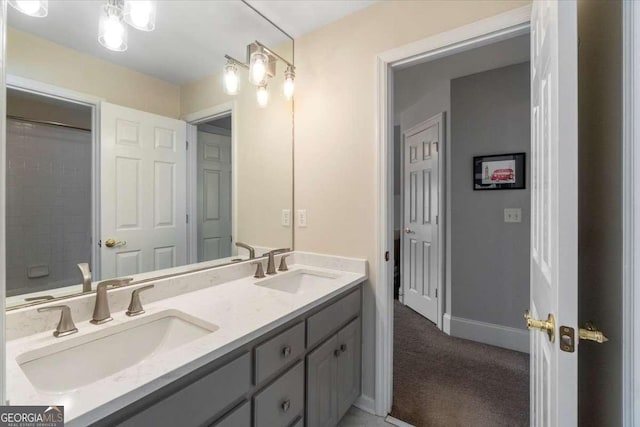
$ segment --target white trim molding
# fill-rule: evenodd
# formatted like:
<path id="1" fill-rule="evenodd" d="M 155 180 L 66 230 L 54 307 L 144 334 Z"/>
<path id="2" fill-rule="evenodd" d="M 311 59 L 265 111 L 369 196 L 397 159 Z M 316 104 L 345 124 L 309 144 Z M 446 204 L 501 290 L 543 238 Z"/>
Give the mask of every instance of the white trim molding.
<path id="1" fill-rule="evenodd" d="M 528 330 L 520 329 L 474 320 L 451 316 L 450 319 L 450 335 L 456 337 L 491 345 L 521 352 L 525 353 L 529 353 L 529 343 L 530 335 Z"/>
<path id="2" fill-rule="evenodd" d="M 640 424 L 640 326 L 640 253 L 640 41 L 640 8 L 636 2 L 623 2 L 623 161 L 623 294 L 622 303 L 623 337 L 622 342 L 623 358 L 623 395 L 622 400 L 623 426 L 630 427 Z"/>
<path id="3" fill-rule="evenodd" d="M 393 371 L 393 270 L 392 262 L 385 262 L 385 252 L 393 252 L 393 92 L 393 76 L 394 70 L 414 65 L 528 33 L 531 9 L 528 5 L 442 33 L 378 54 L 375 63 L 376 68 L 375 97 L 375 134 L 377 143 L 376 158 L 377 170 L 375 176 L 376 184 L 376 226 L 377 280 L 374 288 L 376 307 L 375 395 L 375 411 L 377 415 L 385 416 L 390 412 L 392 403 Z M 450 274 L 445 270 L 445 284 Z"/>
<path id="4" fill-rule="evenodd" d="M 363 394 L 356 400 L 356 402 L 352 405 L 366 412 L 371 414 L 375 414 L 375 399 L 372 398 Z"/>

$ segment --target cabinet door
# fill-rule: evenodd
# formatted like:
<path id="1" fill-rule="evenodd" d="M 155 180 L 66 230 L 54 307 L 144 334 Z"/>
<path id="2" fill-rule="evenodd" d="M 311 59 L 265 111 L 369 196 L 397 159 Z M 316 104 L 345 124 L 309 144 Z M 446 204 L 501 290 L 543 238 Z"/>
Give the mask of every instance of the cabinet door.
<path id="1" fill-rule="evenodd" d="M 336 334 L 308 355 L 307 360 L 307 427 L 332 427 L 336 425 L 338 421 L 337 392 L 337 374 L 338 356 L 339 352 L 337 335 Z"/>
<path id="2" fill-rule="evenodd" d="M 340 354 L 337 359 L 338 365 L 337 402 L 338 400 L 338 420 L 340 420 L 359 396 L 361 391 L 361 325 L 360 318 L 356 318 L 339 332 L 337 336 Z"/>

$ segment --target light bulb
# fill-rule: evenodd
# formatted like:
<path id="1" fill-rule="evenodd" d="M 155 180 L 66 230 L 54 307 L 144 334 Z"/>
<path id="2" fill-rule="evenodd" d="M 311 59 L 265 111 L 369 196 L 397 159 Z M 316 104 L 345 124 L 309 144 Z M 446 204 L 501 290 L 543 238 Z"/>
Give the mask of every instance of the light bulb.
<path id="1" fill-rule="evenodd" d="M 106 48 L 113 51 L 125 51 L 127 48 L 127 32 L 122 20 L 122 10 L 119 8 L 109 4 L 105 5 L 105 14 L 100 18 L 99 33 L 99 42 Z"/>
<path id="2" fill-rule="evenodd" d="M 291 100 L 293 96 L 294 92 L 294 82 L 295 74 L 292 66 L 288 66 L 285 72 L 285 79 L 283 88 L 285 97 L 289 100 Z"/>
<path id="3" fill-rule="evenodd" d="M 113 49 L 118 49 L 122 45 L 123 39 L 124 27 L 118 18 L 114 16 L 110 16 L 105 24 L 105 28 L 104 39 L 106 44 L 108 48 Z"/>
<path id="4" fill-rule="evenodd" d="M 258 88 L 257 93 L 257 102 L 259 106 L 259 107 L 263 108 L 267 106 L 269 99 L 269 94 L 267 90 L 266 85 L 262 85 Z"/>
<path id="5" fill-rule="evenodd" d="M 260 85 L 266 79 L 267 73 L 267 69 L 268 59 L 267 55 L 260 51 L 256 51 L 251 54 L 250 59 L 250 70 L 251 82 L 256 85 Z"/>
<path id="6" fill-rule="evenodd" d="M 225 92 L 229 95 L 234 95 L 238 93 L 239 83 L 239 77 L 237 71 L 237 66 L 233 62 L 229 61 L 225 67 L 224 81 L 225 87 Z"/>
<path id="7" fill-rule="evenodd" d="M 152 31 L 155 27 L 155 15 L 156 5 L 154 1 L 148 0 L 126 0 L 124 7 L 124 11 L 125 21 L 132 26 L 137 29 L 145 31 Z"/>
<path id="8" fill-rule="evenodd" d="M 35 17 L 43 17 L 47 16 L 48 12 L 48 0 L 10 0 L 9 4 L 19 11 L 27 15 Z"/>

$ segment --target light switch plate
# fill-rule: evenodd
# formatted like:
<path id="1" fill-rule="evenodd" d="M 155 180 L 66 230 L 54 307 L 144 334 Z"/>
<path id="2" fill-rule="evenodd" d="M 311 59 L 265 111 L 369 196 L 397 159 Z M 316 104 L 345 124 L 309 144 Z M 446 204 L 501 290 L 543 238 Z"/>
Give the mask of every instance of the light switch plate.
<path id="1" fill-rule="evenodd" d="M 289 209 L 283 209 L 281 215 L 282 215 L 281 220 L 281 225 L 287 227 L 289 227 L 291 222 L 291 210 Z"/>
<path id="2" fill-rule="evenodd" d="M 301 209 L 297 210 L 297 218 L 298 226 L 301 227 L 307 227 L 307 213 L 306 209 Z"/>
<path id="3" fill-rule="evenodd" d="M 504 211 L 504 222 L 507 223 L 521 223 L 522 219 L 521 208 L 505 208 Z"/>

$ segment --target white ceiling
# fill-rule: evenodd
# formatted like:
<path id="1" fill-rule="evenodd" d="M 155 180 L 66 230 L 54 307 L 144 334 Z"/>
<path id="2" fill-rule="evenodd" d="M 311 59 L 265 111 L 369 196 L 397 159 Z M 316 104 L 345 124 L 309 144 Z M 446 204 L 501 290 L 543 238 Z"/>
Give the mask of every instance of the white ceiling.
<path id="1" fill-rule="evenodd" d="M 190 0 L 157 1 L 156 30 L 151 32 L 143 32 L 128 27 L 128 50 L 124 52 L 113 52 L 106 49 L 97 42 L 98 24 L 104 0 L 50 0 L 49 13 L 46 18 L 32 18 L 18 12 L 10 7 L 8 21 L 10 26 L 49 40 L 53 42 L 156 77 L 175 84 L 182 84 L 222 71 L 225 62 L 224 55 L 228 54 L 241 60 L 245 59 L 246 45 L 257 39 L 273 48 L 288 41 L 287 37 L 243 3 L 237 0 L 196 1 Z M 370 1 L 303 1 L 251 1 L 252 5 L 290 34 L 296 37 L 341 18 L 374 2 Z"/>
<path id="2" fill-rule="evenodd" d="M 295 0 L 247 0 L 251 5 L 293 37 L 297 38 L 316 29 L 331 23 L 373 4 L 377 0 Z"/>

